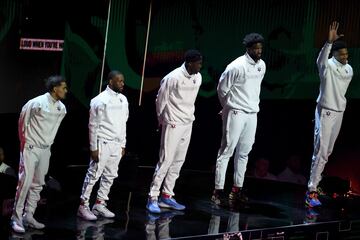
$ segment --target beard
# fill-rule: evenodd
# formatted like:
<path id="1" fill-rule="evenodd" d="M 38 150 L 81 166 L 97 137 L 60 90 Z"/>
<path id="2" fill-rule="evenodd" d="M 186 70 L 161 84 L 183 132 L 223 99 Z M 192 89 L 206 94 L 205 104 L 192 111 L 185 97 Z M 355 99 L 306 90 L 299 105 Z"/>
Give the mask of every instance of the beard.
<path id="1" fill-rule="evenodd" d="M 255 55 L 254 54 L 253 59 L 257 61 L 261 59 L 261 55 Z"/>
<path id="2" fill-rule="evenodd" d="M 117 93 L 121 93 L 122 91 L 122 89 L 118 88 L 114 88 L 113 90 Z"/>
<path id="3" fill-rule="evenodd" d="M 248 55 L 255 61 L 257 61 L 261 59 L 261 55 L 251 54 Z"/>

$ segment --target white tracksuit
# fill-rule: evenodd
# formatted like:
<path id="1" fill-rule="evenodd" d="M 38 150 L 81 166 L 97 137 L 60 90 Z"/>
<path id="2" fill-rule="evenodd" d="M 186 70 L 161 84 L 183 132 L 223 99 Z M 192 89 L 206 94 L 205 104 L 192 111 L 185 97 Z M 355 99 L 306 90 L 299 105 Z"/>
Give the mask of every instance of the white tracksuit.
<path id="1" fill-rule="evenodd" d="M 63 103 L 52 98 L 50 94 L 46 93 L 28 101 L 23 107 L 19 119 L 18 126 L 20 145 L 19 179 L 15 199 L 14 209 L 12 219 L 21 223 L 25 204 L 25 213 L 34 214 L 37 204 L 40 199 L 40 193 L 45 183 L 45 176 L 48 171 L 50 155 L 50 148 L 54 140 L 60 124 L 66 113 L 66 109 Z"/>
<path id="2" fill-rule="evenodd" d="M 259 98 L 262 80 L 265 74 L 266 68 L 264 61 L 260 60 L 256 62 L 247 54 L 241 56 L 230 63 L 222 74 L 217 88 L 219 99 L 223 108 L 222 112 L 223 128 L 223 134 L 220 148 L 218 154 L 216 165 L 215 182 L 215 189 L 223 189 L 225 181 L 226 171 L 229 159 L 233 154 L 236 147 L 234 162 L 234 186 L 241 187 L 243 186 L 244 177 L 248 160 L 248 155 L 252 148 L 255 138 L 257 123 L 257 113 L 259 110 Z"/>
<path id="3" fill-rule="evenodd" d="M 192 128 L 192 123 L 195 119 L 194 114 L 195 108 L 194 104 L 202 81 L 201 73 L 190 75 L 184 65 L 174 70 L 162 79 L 156 102 L 156 109 L 158 118 L 162 125 L 161 145 L 160 146 L 159 161 L 156 167 L 150 189 L 149 197 L 159 197 L 161 185 L 163 184 L 163 188 L 162 192 L 172 196 L 174 195 L 173 190 L 180 171 L 185 159 L 191 136 Z M 175 124 L 175 127 L 170 126 Z"/>
<path id="4" fill-rule="evenodd" d="M 101 177 L 99 188 L 97 195 L 97 199 L 103 201 L 108 200 L 108 195 L 114 179 L 117 177 L 118 166 L 122 156 L 122 149 L 125 148 L 126 142 L 126 123 L 129 115 L 127 98 L 123 94 L 114 92 L 109 86 L 97 96 L 91 100 L 90 106 L 89 129 L 90 150 L 92 151 L 99 150 L 99 159 L 98 163 L 90 159 L 90 163 L 84 182 L 82 189 L 82 193 L 80 198 L 84 201 L 85 205 L 89 205 L 89 200 L 93 187 L 100 177 Z"/>
<path id="5" fill-rule="evenodd" d="M 332 151 L 341 127 L 343 115 L 346 107 L 346 100 L 345 95 L 348 87 L 353 75 L 352 67 L 348 64 L 343 65 L 334 58 L 328 58 L 331 50 L 332 44 L 326 43 L 321 50 L 318 57 L 317 64 L 319 70 L 320 82 L 320 93 L 317 99 L 317 106 L 315 112 L 314 146 L 314 150 L 312 158 L 312 163 L 308 187 L 310 191 L 316 191 L 319 183 L 321 179 L 321 175 Z"/>
<path id="6" fill-rule="evenodd" d="M 238 212 L 231 212 L 233 211 L 229 212 L 229 213 L 227 225 L 226 232 L 232 233 L 239 232 L 240 228 L 239 224 L 240 222 L 240 213 Z M 221 217 L 220 215 L 214 215 L 214 213 L 211 217 L 209 224 L 208 230 L 208 234 L 214 235 L 219 234 L 220 231 Z"/>
<path id="7" fill-rule="evenodd" d="M 169 226 L 172 220 L 171 218 L 167 218 L 163 219 L 157 220 L 155 222 L 149 221 L 145 224 L 145 226 L 146 240 L 150 240 L 171 239 L 170 232 L 170 226 Z"/>

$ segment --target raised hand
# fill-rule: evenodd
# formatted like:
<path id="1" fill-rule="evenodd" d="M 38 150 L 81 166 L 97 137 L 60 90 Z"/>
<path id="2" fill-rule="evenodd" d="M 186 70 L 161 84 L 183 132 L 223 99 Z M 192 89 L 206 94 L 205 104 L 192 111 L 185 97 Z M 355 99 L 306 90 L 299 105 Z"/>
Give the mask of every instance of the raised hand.
<path id="1" fill-rule="evenodd" d="M 329 43 L 333 43 L 335 41 L 339 38 L 345 36 L 342 34 L 338 35 L 337 31 L 339 26 L 339 23 L 335 21 L 329 26 L 329 36 L 328 41 Z"/>

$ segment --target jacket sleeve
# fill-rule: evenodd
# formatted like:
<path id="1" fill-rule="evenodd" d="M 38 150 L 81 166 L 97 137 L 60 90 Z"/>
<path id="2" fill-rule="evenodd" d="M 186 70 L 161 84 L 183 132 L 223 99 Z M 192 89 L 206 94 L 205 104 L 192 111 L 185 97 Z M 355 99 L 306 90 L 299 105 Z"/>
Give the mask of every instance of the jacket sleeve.
<path id="1" fill-rule="evenodd" d="M 29 126 L 31 117 L 35 114 L 35 112 L 39 110 L 40 108 L 40 103 L 35 102 L 30 100 L 24 105 L 20 113 L 20 114 L 18 122 L 18 133 L 21 146 L 21 151 L 26 141 L 26 135 L 25 137 L 26 130 Z"/>
<path id="2" fill-rule="evenodd" d="M 161 82 L 159 91 L 158 92 L 156 100 L 156 107 L 157 117 L 160 118 L 161 118 L 162 115 L 165 108 L 169 101 L 169 96 L 171 89 L 172 84 L 173 86 L 174 79 L 168 78 L 164 78 Z"/>
<path id="3" fill-rule="evenodd" d="M 129 113 L 128 102 L 127 102 L 125 110 L 125 129 L 123 131 L 123 135 L 124 135 L 123 139 L 120 144 L 121 144 L 122 149 L 123 148 L 126 148 L 126 142 L 127 138 L 126 140 L 127 135 L 126 130 L 127 129 L 126 125 L 127 119 L 128 121 Z"/>
<path id="4" fill-rule="evenodd" d="M 89 133 L 90 149 L 91 151 L 95 151 L 98 150 L 98 131 L 100 123 L 104 110 L 104 105 L 92 101 L 90 105 L 89 118 Z"/>
<path id="5" fill-rule="evenodd" d="M 324 75 L 326 72 L 328 65 L 328 60 L 332 46 L 333 45 L 329 43 L 325 43 L 325 44 L 322 48 L 318 56 L 317 61 L 316 61 L 319 72 L 320 75 Z"/>
<path id="6" fill-rule="evenodd" d="M 223 108 L 226 103 L 226 100 L 227 96 L 230 91 L 236 80 L 239 76 L 239 71 L 237 68 L 233 67 L 227 67 L 225 71 L 222 74 L 219 80 L 219 82 L 217 87 L 217 91 L 220 102 Z"/>
<path id="7" fill-rule="evenodd" d="M 62 112 L 58 118 L 55 127 L 56 125 L 55 129 L 58 129 L 61 123 L 65 116 L 66 116 L 67 112 L 65 105 L 61 104 L 62 108 Z"/>

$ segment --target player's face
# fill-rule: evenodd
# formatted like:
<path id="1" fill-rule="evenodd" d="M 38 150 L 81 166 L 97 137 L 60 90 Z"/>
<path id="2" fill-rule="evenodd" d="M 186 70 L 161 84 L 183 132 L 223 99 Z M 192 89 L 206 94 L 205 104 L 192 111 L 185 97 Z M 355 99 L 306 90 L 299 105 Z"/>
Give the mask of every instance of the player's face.
<path id="1" fill-rule="evenodd" d="M 340 49 L 336 51 L 334 51 L 334 56 L 336 60 L 344 65 L 347 64 L 348 60 L 348 52 L 347 48 L 342 48 L 344 49 Z"/>
<path id="2" fill-rule="evenodd" d="M 124 85 L 124 76 L 121 74 L 119 74 L 115 76 L 111 79 L 109 84 L 113 91 L 118 92 L 118 93 L 123 91 Z"/>
<path id="3" fill-rule="evenodd" d="M 202 67 L 202 59 L 199 60 L 194 62 L 192 62 L 188 63 L 188 67 L 190 75 L 191 74 L 195 74 L 199 72 L 200 72 L 200 71 Z"/>
<path id="4" fill-rule="evenodd" d="M 250 48 L 247 48 L 247 52 L 251 58 L 255 61 L 257 61 L 261 59 L 262 51 L 263 47 L 262 43 L 257 43 L 253 44 Z"/>
<path id="5" fill-rule="evenodd" d="M 55 97 L 60 100 L 65 99 L 66 95 L 68 91 L 66 82 L 61 82 L 61 85 L 54 87 L 53 90 L 55 94 Z"/>

